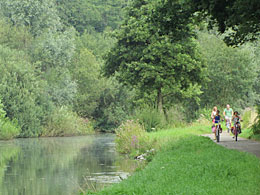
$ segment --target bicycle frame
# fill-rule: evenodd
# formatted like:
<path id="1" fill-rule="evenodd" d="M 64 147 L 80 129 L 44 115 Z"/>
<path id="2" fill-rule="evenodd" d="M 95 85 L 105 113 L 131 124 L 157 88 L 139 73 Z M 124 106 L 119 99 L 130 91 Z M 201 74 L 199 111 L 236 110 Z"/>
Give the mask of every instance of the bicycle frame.
<path id="1" fill-rule="evenodd" d="M 240 127 L 240 122 L 236 122 L 234 126 L 235 127 L 234 130 L 235 141 L 237 141 L 237 139 L 239 132 L 238 134 L 238 129 L 242 127 Z"/>
<path id="2" fill-rule="evenodd" d="M 216 139 L 218 143 L 220 140 L 220 121 L 217 122 L 219 123 L 215 123 L 216 127 L 215 132 L 216 130 L 215 135 L 216 133 Z"/>
<path id="3" fill-rule="evenodd" d="M 230 119 L 226 120 L 227 133 L 228 132 L 229 134 L 231 127 L 231 120 Z"/>

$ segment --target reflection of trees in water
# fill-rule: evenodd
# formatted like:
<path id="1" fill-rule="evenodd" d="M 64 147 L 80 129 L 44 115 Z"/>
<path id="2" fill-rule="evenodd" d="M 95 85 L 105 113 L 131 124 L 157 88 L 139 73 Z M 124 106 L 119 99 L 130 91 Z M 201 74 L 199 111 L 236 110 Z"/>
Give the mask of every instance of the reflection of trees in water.
<path id="1" fill-rule="evenodd" d="M 71 178 L 75 178 L 72 171 L 70 171 L 70 164 L 77 156 L 79 154 L 80 148 L 90 146 L 92 139 L 83 138 L 59 138 L 37 139 L 16 140 L 16 145 L 21 148 L 21 152 L 18 157 L 17 161 L 13 162 L 9 162 L 10 168 L 5 173 L 4 180 L 5 184 L 3 186 L 5 194 L 18 194 L 18 192 L 28 194 L 61 194 L 65 191 L 69 194 L 73 189 L 74 185 Z"/>
<path id="2" fill-rule="evenodd" d="M 19 148 L 13 145 L 9 145 L 8 143 L 8 145 L 4 147 L 0 147 L 0 194 L 2 194 L 1 191 L 1 184 L 3 183 L 3 179 L 5 172 L 6 169 L 8 169 L 7 165 L 8 167 L 9 162 L 15 161 L 19 152 Z M 3 141 L 2 143 L 4 143 Z M 5 144 L 7 144 L 6 142 Z"/>
<path id="3" fill-rule="evenodd" d="M 88 176 L 92 173 L 103 172 L 110 172 L 115 171 L 115 167 L 111 167 L 119 162 L 116 163 L 117 156 L 111 143 L 113 142 L 113 136 L 107 135 L 100 135 L 96 136 L 63 138 L 24 139 L 15 141 L 15 145 L 21 151 L 17 157 L 16 161 L 11 161 L 7 162 L 10 166 L 8 170 L 6 170 L 3 176 L 3 181 L 0 180 L 0 186 L 3 190 L 3 194 L 17 194 L 21 193 L 28 194 L 69 194 L 73 193 L 78 184 L 83 185 L 85 181 L 84 177 Z M 2 149 L 0 146 L 0 153 Z"/>

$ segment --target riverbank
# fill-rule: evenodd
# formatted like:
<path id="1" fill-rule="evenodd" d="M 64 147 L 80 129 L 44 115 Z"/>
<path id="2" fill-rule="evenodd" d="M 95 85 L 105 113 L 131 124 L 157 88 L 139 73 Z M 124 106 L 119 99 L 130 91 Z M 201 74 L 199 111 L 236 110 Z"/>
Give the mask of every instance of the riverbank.
<path id="1" fill-rule="evenodd" d="M 252 155 L 247 153 L 227 149 L 221 146 L 217 145 L 208 138 L 194 135 L 196 135 L 208 132 L 208 126 L 196 126 L 187 128 L 162 131 L 149 134 L 150 137 L 157 139 L 156 149 L 160 148 L 150 163 L 142 170 L 137 172 L 127 179 L 118 184 L 114 185 L 96 193 L 88 192 L 87 194 L 157 194 L 259 194 L 260 190 L 259 186 L 260 180 L 260 163 L 259 159 Z"/>

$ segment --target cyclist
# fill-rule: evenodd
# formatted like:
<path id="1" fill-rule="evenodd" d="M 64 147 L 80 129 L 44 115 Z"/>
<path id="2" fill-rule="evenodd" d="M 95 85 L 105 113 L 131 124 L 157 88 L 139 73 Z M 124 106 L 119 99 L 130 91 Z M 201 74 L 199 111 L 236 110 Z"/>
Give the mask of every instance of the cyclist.
<path id="1" fill-rule="evenodd" d="M 239 128 L 238 127 L 239 131 L 238 133 L 241 133 L 241 126 L 240 121 L 242 121 L 241 117 L 240 117 L 238 112 L 236 110 L 234 113 L 234 117 L 233 115 L 232 120 L 234 123 L 233 130 L 237 124 L 237 128 L 238 126 Z M 233 132 L 232 132 L 233 134 L 235 133 Z"/>
<path id="2" fill-rule="evenodd" d="M 214 129 L 215 138 L 213 139 L 216 139 L 216 126 L 219 124 L 220 131 L 221 133 L 222 131 L 222 129 L 220 124 L 219 123 L 220 123 L 221 117 L 219 114 L 221 112 L 218 110 L 217 109 L 216 114 L 214 118 L 215 131 Z"/>
<path id="3" fill-rule="evenodd" d="M 212 125 L 214 125 L 214 119 L 216 115 L 217 111 L 217 107 L 215 106 L 214 106 L 212 112 L 211 113 Z"/>
<path id="4" fill-rule="evenodd" d="M 226 122 L 226 126 L 228 123 L 231 124 L 231 121 L 233 116 L 233 112 L 232 107 L 231 109 L 229 104 L 227 104 L 226 109 L 225 107 L 223 114 Z"/>

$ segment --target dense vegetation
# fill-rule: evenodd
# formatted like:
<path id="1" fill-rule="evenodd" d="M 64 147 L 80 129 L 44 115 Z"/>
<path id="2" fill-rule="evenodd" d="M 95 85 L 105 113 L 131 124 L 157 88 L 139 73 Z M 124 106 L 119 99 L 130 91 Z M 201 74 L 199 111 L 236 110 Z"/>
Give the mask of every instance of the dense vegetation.
<path id="1" fill-rule="evenodd" d="M 139 0 L 130 1 L 124 0 L 95 1 L 89 0 L 70 1 L 66 0 L 0 0 L 0 139 L 8 139 L 16 137 L 58 136 L 79 135 L 93 132 L 93 129 L 105 131 L 114 129 L 127 119 L 139 119 L 140 124 L 148 131 L 171 126 L 176 126 L 197 119 L 202 114 L 208 116 L 212 106 L 217 105 L 221 107 L 228 103 L 236 110 L 242 111 L 247 107 L 253 107 L 259 103 L 260 91 L 260 53 L 258 35 L 259 24 L 254 25 L 255 18 L 249 17 L 250 23 L 235 21 L 233 15 L 219 16 L 214 7 L 208 6 L 209 1 L 201 1 L 203 6 L 198 6 L 199 1 L 171 1 Z M 225 13 L 238 6 L 240 1 L 232 1 L 232 6 L 225 5 Z M 229 38 L 236 48 L 227 46 L 223 40 L 224 36 Z M 256 120 L 254 133 L 259 133 L 259 120 Z M 211 18 L 216 20 L 217 27 L 207 23 Z M 243 3 L 237 13 L 245 11 L 245 7 Z M 238 24 L 238 28 L 231 30 L 232 24 Z M 218 31 L 227 33 L 219 36 Z M 258 7 L 250 4 L 251 9 Z M 251 43 L 245 43 L 249 40 L 255 40 Z M 239 19 L 244 22 L 244 17 Z"/>

